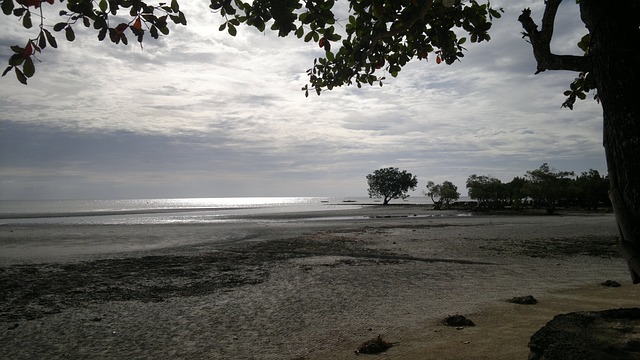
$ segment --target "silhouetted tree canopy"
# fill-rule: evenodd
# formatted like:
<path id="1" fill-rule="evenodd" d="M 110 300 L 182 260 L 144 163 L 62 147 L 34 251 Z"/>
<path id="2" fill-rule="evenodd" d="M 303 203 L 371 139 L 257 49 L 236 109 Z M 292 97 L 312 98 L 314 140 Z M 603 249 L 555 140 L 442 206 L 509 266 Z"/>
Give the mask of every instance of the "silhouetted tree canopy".
<path id="1" fill-rule="evenodd" d="M 524 187 L 526 193 L 534 202 L 544 205 L 549 214 L 554 213 L 557 201 L 570 195 L 571 187 L 571 179 L 568 177 L 574 175 L 574 171 L 558 171 L 551 169 L 546 162 L 537 169 L 527 172 L 526 178 L 528 180 Z"/>
<path id="2" fill-rule="evenodd" d="M 403 0 L 388 1 L 378 0 L 368 1 L 350 0 L 346 18 L 337 18 L 336 11 L 342 11 L 334 0 L 258 0 L 252 1 L 232 0 L 210 0 L 209 7 L 222 17 L 223 22 L 219 29 L 235 36 L 241 24 L 263 31 L 275 31 L 282 37 L 293 35 L 306 42 L 314 42 L 325 50 L 325 55 L 313 61 L 313 66 L 308 70 L 309 82 L 303 89 L 307 94 L 310 88 L 320 94 L 321 90 L 344 85 L 382 83 L 385 74 L 396 76 L 411 59 L 432 59 L 438 63 L 443 62 L 450 64 L 464 56 L 464 43 L 488 41 L 492 18 L 500 18 L 502 11 L 476 1 L 429 0 L 425 1 Z M 24 83 L 35 73 L 33 58 L 47 46 L 58 47 L 55 32 L 63 33 L 67 41 L 75 41 L 75 27 L 82 26 L 95 29 L 100 41 L 107 39 L 113 43 L 127 45 L 131 36 L 142 44 L 146 36 L 156 38 L 170 33 L 170 24 L 187 25 L 187 17 L 176 0 L 160 3 L 125 0 L 60 0 L 67 7 L 59 12 L 59 19 L 53 26 L 52 33 L 45 25 L 41 10 L 54 4 L 54 0 L 2 0 L 3 14 L 17 16 L 25 28 L 30 29 L 37 25 L 32 37 L 22 45 L 12 46 L 14 53 L 3 75 L 14 69 L 17 79 Z M 56 21 L 47 16 L 46 21 Z"/>
<path id="3" fill-rule="evenodd" d="M 398 168 L 389 167 L 376 170 L 373 173 L 366 176 L 369 187 L 368 192 L 370 198 L 382 198 L 384 206 L 388 204 L 390 200 L 400 198 L 405 199 L 410 196 L 406 192 L 416 189 L 417 183 L 417 177 L 409 173 L 405 170 L 400 171 Z"/>
<path id="4" fill-rule="evenodd" d="M 443 206 L 448 207 L 452 201 L 460 199 L 460 193 L 456 190 L 458 189 L 456 185 L 449 181 L 445 181 L 440 184 L 436 184 L 432 181 L 427 182 L 427 190 L 426 195 L 430 197 L 430 198 L 434 204 L 436 209 L 442 208 Z"/>

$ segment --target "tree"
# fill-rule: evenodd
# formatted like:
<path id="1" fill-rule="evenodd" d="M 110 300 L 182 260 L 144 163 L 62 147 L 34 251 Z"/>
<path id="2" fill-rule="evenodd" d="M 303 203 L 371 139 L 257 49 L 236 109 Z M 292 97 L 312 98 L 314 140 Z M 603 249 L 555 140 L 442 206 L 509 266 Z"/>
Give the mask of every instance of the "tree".
<path id="1" fill-rule="evenodd" d="M 416 189 L 417 183 L 417 177 L 409 173 L 405 170 L 401 171 L 397 168 L 390 167 L 377 170 L 372 174 L 366 176 L 369 187 L 368 192 L 370 198 L 383 198 L 383 204 L 387 205 L 390 200 L 400 198 L 405 199 L 410 196 L 406 192 Z"/>
<path id="2" fill-rule="evenodd" d="M 325 56 L 315 60 L 308 71 L 309 83 L 302 89 L 306 94 L 345 85 L 382 84 L 385 72 L 395 77 L 411 59 L 424 60 L 435 57 L 435 61 L 450 64 L 462 58 L 465 41 L 478 42 L 490 40 L 489 31 L 494 18 L 500 17 L 501 10 L 473 0 L 395 0 L 350 0 L 346 18 L 342 20 L 335 17 L 336 0 L 257 0 L 250 2 L 239 0 L 210 0 L 210 8 L 223 17 L 221 29 L 234 36 L 240 23 L 265 31 L 268 27 L 282 36 L 293 34 L 307 42 L 314 41 L 325 50 Z M 623 253 L 630 267 L 634 283 L 640 282 L 640 230 L 634 225 L 640 222 L 640 152 L 640 104 L 637 85 L 640 81 L 640 47 L 636 46 L 640 33 L 640 2 L 633 0 L 608 1 L 594 0 L 578 0 L 580 16 L 588 31 L 578 45 L 585 53 L 581 56 L 553 54 L 551 48 L 555 18 L 561 0 L 544 0 L 545 7 L 540 29 L 532 18 L 530 9 L 524 9 L 519 19 L 524 30 L 523 35 L 531 43 L 537 64 L 537 73 L 548 70 L 566 70 L 578 72 L 578 76 L 565 93 L 568 98 L 562 106 L 572 109 L 576 100 L 586 98 L 586 93 L 593 90 L 603 109 L 604 145 L 611 189 L 610 197 L 620 231 Z M 61 0 L 68 8 L 59 13 L 65 20 L 54 25 L 53 31 L 63 31 L 67 40 L 75 40 L 74 26 L 81 23 L 98 31 L 98 39 L 103 40 L 108 34 L 110 42 L 127 44 L 127 32 L 133 34 L 140 43 L 147 34 L 155 38 L 169 33 L 168 21 L 185 25 L 187 21 L 176 0 L 171 0 L 170 4 L 150 5 L 142 1 L 116 0 Z M 29 77 L 35 74 L 34 58 L 47 46 L 57 47 L 56 39 L 44 25 L 43 8 L 55 0 L 2 0 L 3 14 L 17 16 L 27 30 L 33 27 L 32 14 L 36 17 L 40 25 L 32 38 L 27 39 L 24 46 L 12 46 L 13 54 L 3 75 L 13 69 L 19 81 L 26 84 Z M 341 35 L 335 30 L 344 27 Z"/>
<path id="3" fill-rule="evenodd" d="M 554 22 L 561 0 L 546 0 L 540 29 L 531 17 L 531 10 L 525 9 L 519 18 L 524 30 L 523 34 L 531 43 L 537 64 L 537 73 L 548 70 L 566 70 L 578 72 L 578 76 L 565 93 L 568 97 L 563 106 L 573 108 L 576 99 L 584 99 L 589 91 L 594 90 L 596 99 L 603 105 L 604 144 L 610 187 L 610 197 L 620 232 L 622 254 L 627 260 L 634 283 L 640 283 L 640 231 L 637 225 L 640 221 L 640 147 L 640 104 L 638 90 L 640 82 L 640 49 L 637 45 L 640 33 L 640 2 L 631 0 L 611 2 L 594 0 L 578 0 L 581 19 L 588 31 L 578 45 L 585 52 L 582 56 L 558 55 L 551 52 L 550 44 L 553 37 Z"/>
<path id="4" fill-rule="evenodd" d="M 452 201 L 459 199 L 460 193 L 456 190 L 458 189 L 456 185 L 449 181 L 445 181 L 441 184 L 436 184 L 432 181 L 427 182 L 427 190 L 426 195 L 430 197 L 435 206 L 433 207 L 436 209 L 441 209 L 443 205 L 446 207 L 448 207 Z"/>
<path id="5" fill-rule="evenodd" d="M 608 204 L 608 185 L 609 181 L 607 177 L 602 177 L 597 170 L 591 169 L 587 172 L 582 172 L 581 175 L 576 178 L 574 182 L 575 194 L 579 203 L 588 209 L 592 209 L 597 212 L 599 204 Z"/>
<path id="6" fill-rule="evenodd" d="M 520 210 L 523 204 L 523 199 L 526 198 L 524 188 L 527 183 L 526 179 L 522 177 L 514 177 L 511 182 L 504 184 L 506 196 L 512 208 L 516 210 Z"/>
<path id="7" fill-rule="evenodd" d="M 470 198 L 477 200 L 480 206 L 485 207 L 493 208 L 501 205 L 504 198 L 504 185 L 500 180 L 491 176 L 472 174 L 474 175 L 469 176 L 466 183 L 466 187 Z"/>
<path id="8" fill-rule="evenodd" d="M 210 0 L 210 8 L 223 17 L 223 24 L 218 28 L 235 37 L 239 25 L 244 24 L 265 32 L 269 28 L 283 37 L 293 34 L 307 42 L 313 41 L 325 50 L 325 57 L 314 60 L 312 68 L 308 70 L 309 82 L 303 89 L 307 95 L 310 89 L 320 94 L 321 90 L 344 85 L 381 83 L 385 78 L 378 73 L 383 72 L 395 77 L 412 58 L 427 59 L 431 53 L 436 62 L 451 64 L 464 56 L 466 38 L 458 35 L 465 32 L 471 42 L 488 41 L 492 18 L 500 16 L 500 11 L 475 1 L 427 0 L 423 1 L 403 0 L 389 1 L 379 0 L 367 1 L 349 0 L 348 18 L 338 20 L 334 12 L 338 6 L 334 0 L 301 1 L 297 0 Z M 54 32 L 64 32 L 67 41 L 75 40 L 74 27 L 80 23 L 97 31 L 99 41 L 107 39 L 116 44 L 128 44 L 128 34 L 133 35 L 140 44 L 148 34 L 154 38 L 170 33 L 168 22 L 186 25 L 187 19 L 176 0 L 154 5 L 141 1 L 117 0 L 60 0 L 68 6 L 59 13 L 64 20 L 53 25 Z M 12 46 L 14 53 L 3 75 L 13 69 L 19 81 L 25 83 L 35 73 L 34 58 L 45 46 L 58 47 L 54 36 L 44 25 L 43 7 L 54 4 L 54 0 L 1 0 L 4 14 L 19 17 L 25 28 L 32 28 L 34 16 L 40 25 L 32 38 L 27 40 L 24 46 Z"/>
<path id="9" fill-rule="evenodd" d="M 568 177 L 574 175 L 574 171 L 555 171 L 549 167 L 548 163 L 544 163 L 537 170 L 528 171 L 526 177 L 528 181 L 524 186 L 526 194 L 532 198 L 535 204 L 545 206 L 547 213 L 551 214 L 554 213 L 558 201 L 566 197 L 570 194 L 571 184 L 571 179 Z"/>

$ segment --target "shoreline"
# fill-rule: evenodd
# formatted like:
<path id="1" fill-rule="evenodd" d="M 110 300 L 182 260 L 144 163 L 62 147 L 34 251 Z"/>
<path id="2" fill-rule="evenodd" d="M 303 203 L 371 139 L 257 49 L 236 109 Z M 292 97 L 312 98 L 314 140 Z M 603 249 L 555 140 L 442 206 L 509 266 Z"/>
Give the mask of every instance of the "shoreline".
<path id="1" fill-rule="evenodd" d="M 617 231 L 612 214 L 577 216 L 533 216 L 413 217 L 411 209 L 348 209 L 349 214 L 370 214 L 363 220 L 286 221 L 289 215 L 274 216 L 266 222 L 217 224 L 66 226 L 0 226 L 0 283 L 5 290 L 0 313 L 0 347 L 8 358 L 150 358 L 300 359 L 353 358 L 353 349 L 378 334 L 397 344 L 383 355 L 392 359 L 417 359 L 435 353 L 437 358 L 510 359 L 491 350 L 490 335 L 503 328 L 502 342 L 512 343 L 506 321 L 537 319 L 545 323 L 555 307 L 544 310 L 557 293 L 564 304 L 561 311 L 579 310 L 585 301 L 576 302 L 571 292 L 584 288 L 583 299 L 602 297 L 597 303 L 605 308 L 632 304 L 640 288 L 629 285 L 626 266 L 615 250 Z M 440 326 L 438 320 L 456 313 L 467 315 L 479 326 L 458 331 Z M 541 303 L 509 313 L 507 298 L 533 294 Z M 624 284 L 621 288 L 601 290 L 598 284 L 610 278 Z M 529 353 L 521 339 L 510 348 L 497 351 Z M 461 358 L 463 346 L 478 353 Z M 457 342 L 462 335 L 469 336 L 467 345 Z M 604 292 L 621 296 L 608 298 L 600 296 Z"/>

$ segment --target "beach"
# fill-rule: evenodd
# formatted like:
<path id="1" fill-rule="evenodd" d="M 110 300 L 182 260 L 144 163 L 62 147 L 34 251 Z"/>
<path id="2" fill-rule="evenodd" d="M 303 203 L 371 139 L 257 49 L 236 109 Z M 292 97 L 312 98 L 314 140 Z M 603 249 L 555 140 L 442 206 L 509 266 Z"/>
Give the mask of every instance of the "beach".
<path id="1" fill-rule="evenodd" d="M 359 355 L 387 359 L 527 359 L 529 337 L 558 313 L 639 306 L 640 287 L 631 285 L 626 265 L 616 250 L 617 230 L 613 214 L 566 213 L 554 216 L 506 214 L 498 215 L 472 215 L 455 211 L 433 212 L 417 206 L 390 205 L 308 214 L 297 213 L 254 215 L 251 222 L 226 222 L 218 224 L 109 225 L 0 225 L 0 275 L 2 295 L 0 318 L 0 357 L 7 359 L 355 359 L 358 345 L 379 335 L 394 345 L 381 355 Z M 476 326 L 459 328 L 442 325 L 445 316 L 461 314 L 473 320 Z M 506 300 L 532 294 L 539 302 L 534 305 L 511 304 Z M 600 284 L 608 279 L 620 282 L 622 287 L 606 287 Z"/>

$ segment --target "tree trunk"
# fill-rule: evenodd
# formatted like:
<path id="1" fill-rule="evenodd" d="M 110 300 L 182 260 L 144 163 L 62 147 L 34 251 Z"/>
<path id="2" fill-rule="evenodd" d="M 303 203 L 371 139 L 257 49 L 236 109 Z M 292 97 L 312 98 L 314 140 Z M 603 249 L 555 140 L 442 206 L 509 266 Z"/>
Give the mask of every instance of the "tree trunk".
<path id="1" fill-rule="evenodd" d="M 581 17 L 591 34 L 591 44 L 588 56 L 603 110 L 604 145 L 611 187 L 610 196 L 620 232 L 622 252 L 628 262 L 633 282 L 640 283 L 640 90 L 640 39 L 639 20 L 640 2 L 635 0 L 606 1 L 598 0 L 582 0 L 580 4 Z"/>

